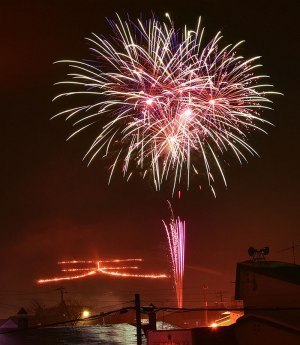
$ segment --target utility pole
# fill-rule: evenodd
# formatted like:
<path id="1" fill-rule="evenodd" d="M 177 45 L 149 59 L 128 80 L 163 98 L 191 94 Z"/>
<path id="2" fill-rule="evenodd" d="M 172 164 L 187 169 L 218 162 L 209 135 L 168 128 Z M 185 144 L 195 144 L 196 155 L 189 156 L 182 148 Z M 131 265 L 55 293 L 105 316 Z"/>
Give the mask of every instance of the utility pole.
<path id="1" fill-rule="evenodd" d="M 208 307 L 207 296 L 206 292 L 208 288 L 208 286 L 204 285 L 203 286 L 203 297 L 205 310 L 204 315 L 204 319 L 205 327 L 207 327 L 208 323 L 208 316 L 207 312 L 208 313 L 207 309 Z"/>
<path id="2" fill-rule="evenodd" d="M 140 296 L 139 294 L 135 294 L 135 305 L 136 317 L 136 321 L 137 339 L 137 345 L 142 345 L 142 336 L 141 319 L 141 315 L 140 300 Z"/>
<path id="3" fill-rule="evenodd" d="M 68 293 L 65 289 L 65 288 L 61 286 L 55 290 L 60 291 L 60 295 L 61 299 L 59 307 L 63 317 L 69 319 L 71 319 L 70 312 L 69 308 L 64 299 L 64 294 Z"/>
<path id="4" fill-rule="evenodd" d="M 223 304 L 223 291 L 220 291 L 219 293 L 220 299 L 220 303 Z"/>
<path id="5" fill-rule="evenodd" d="M 295 250 L 298 246 L 299 248 L 300 246 L 299 244 L 295 244 L 294 240 L 292 243 L 292 247 L 290 248 L 292 248 L 293 256 L 293 263 L 296 264 L 296 259 Z"/>
<path id="6" fill-rule="evenodd" d="M 225 293 L 227 292 L 220 290 L 222 291 L 218 291 L 216 294 L 216 297 L 220 299 L 219 300 L 217 303 L 219 305 L 224 306 L 224 300 L 223 296 L 224 298 L 224 293 Z"/>
<path id="7" fill-rule="evenodd" d="M 65 288 L 61 286 L 62 287 L 60 287 L 55 290 L 60 291 L 61 299 L 61 305 L 64 305 L 65 303 L 64 298 L 64 294 L 68 292 L 64 291 L 65 289 Z"/>

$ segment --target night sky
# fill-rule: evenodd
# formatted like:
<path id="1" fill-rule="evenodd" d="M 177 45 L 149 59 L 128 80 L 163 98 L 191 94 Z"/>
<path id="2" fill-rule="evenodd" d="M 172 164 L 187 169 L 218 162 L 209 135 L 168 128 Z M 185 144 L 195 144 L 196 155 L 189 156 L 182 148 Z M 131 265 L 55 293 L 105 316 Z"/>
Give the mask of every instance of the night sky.
<path id="1" fill-rule="evenodd" d="M 201 306 L 203 285 L 208 285 L 210 302 L 217 300 L 215 292 L 222 290 L 229 298 L 234 288 L 236 262 L 248 259 L 247 249 L 250 245 L 259 248 L 268 245 L 270 249 L 269 260 L 292 261 L 292 251 L 280 251 L 295 242 L 300 244 L 299 225 L 299 106 L 299 53 L 297 1 L 219 1 L 215 0 L 149 1 L 84 0 L 80 1 L 4 1 L 0 4 L 1 28 L 1 140 L 1 166 L 0 317 L 16 312 L 20 306 L 28 306 L 31 299 L 38 299 L 49 305 L 57 302 L 59 297 L 56 287 L 63 285 L 70 293 L 67 297 L 98 306 L 108 306 L 132 300 L 134 292 L 140 292 L 145 301 L 168 305 L 174 302 L 175 296 L 171 281 L 122 280 L 99 276 L 80 281 L 42 286 L 37 286 L 34 281 L 39 278 L 52 276 L 58 273 L 56 262 L 61 259 L 86 259 L 140 257 L 145 259 L 144 268 L 149 271 L 170 272 L 166 239 L 161 219 L 170 218 L 166 200 L 172 200 L 175 213 L 187 221 L 186 270 L 184 299 L 186 305 Z M 110 35 L 110 29 L 104 17 L 114 17 L 115 12 L 122 14 L 128 13 L 134 18 L 142 13 L 146 18 L 153 10 L 161 19 L 168 11 L 178 28 L 185 24 L 193 28 L 200 14 L 206 28 L 205 37 L 206 41 L 221 29 L 223 36 L 222 44 L 247 40 L 239 50 L 245 57 L 262 56 L 262 72 L 271 76 L 271 82 L 284 96 L 272 96 L 275 110 L 262 113 L 276 125 L 268 128 L 268 136 L 256 133 L 250 137 L 250 142 L 262 158 L 249 158 L 249 163 L 241 167 L 232 160 L 225 170 L 228 186 L 227 190 L 221 182 L 216 185 L 217 199 L 204 184 L 201 192 L 196 188 L 184 193 L 182 199 L 172 198 L 169 190 L 155 191 L 150 180 L 135 178 L 127 183 L 117 174 L 108 187 L 108 168 L 99 158 L 88 168 L 82 158 L 92 141 L 91 132 L 84 132 L 66 143 L 67 136 L 72 133 L 71 125 L 62 118 L 48 120 L 64 106 L 60 102 L 52 103 L 52 99 L 59 91 L 53 84 L 64 79 L 67 69 L 63 66 L 53 65 L 54 61 L 65 59 L 83 59 L 89 56 L 87 42 L 83 39 L 93 33 Z M 300 247 L 295 256 L 300 263 Z"/>

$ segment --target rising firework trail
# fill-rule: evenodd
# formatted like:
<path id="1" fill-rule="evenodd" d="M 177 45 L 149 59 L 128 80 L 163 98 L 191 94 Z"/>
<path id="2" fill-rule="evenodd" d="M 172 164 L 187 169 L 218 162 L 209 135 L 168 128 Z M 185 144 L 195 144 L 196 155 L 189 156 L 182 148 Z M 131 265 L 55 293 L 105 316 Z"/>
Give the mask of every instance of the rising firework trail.
<path id="1" fill-rule="evenodd" d="M 219 31 L 208 43 L 203 43 L 203 29 L 198 21 L 196 28 L 192 30 L 176 28 L 167 13 L 166 21 L 160 21 L 153 17 L 146 21 L 128 19 L 124 21 L 117 15 L 117 21 L 108 20 L 113 32 L 108 38 L 94 34 L 87 39 L 90 45 L 91 56 L 88 60 L 78 61 L 67 60 L 61 61 L 68 64 L 70 69 L 67 80 L 59 82 L 70 89 L 61 93 L 55 99 L 68 96 L 73 97 L 76 105 L 55 115 L 62 116 L 73 122 L 75 129 L 71 137 L 90 127 L 94 127 L 98 132 L 85 156 L 90 163 L 96 156 L 108 158 L 110 174 L 109 182 L 115 170 L 121 168 L 123 174 L 128 180 L 135 171 L 144 177 L 150 174 L 158 191 L 166 180 L 172 180 L 173 192 L 181 186 L 189 187 L 191 176 L 198 177 L 198 181 L 204 176 L 213 193 L 214 173 L 218 171 L 226 186 L 225 175 L 223 171 L 224 152 L 228 151 L 237 158 L 240 163 L 247 160 L 245 154 L 258 155 L 248 142 L 248 134 L 256 130 L 266 133 L 260 126 L 270 123 L 261 117 L 261 110 L 269 108 L 271 102 L 268 95 L 277 93 L 271 90 L 272 85 L 260 81 L 269 76 L 254 73 L 260 65 L 256 63 L 259 56 L 247 59 L 238 54 L 238 47 L 242 42 L 232 45 L 222 46 L 220 42 L 222 37 Z"/>
<path id="2" fill-rule="evenodd" d="M 177 302 L 178 308 L 182 308 L 183 304 L 183 281 L 184 273 L 185 251 L 185 222 L 181 221 L 179 217 L 175 218 L 172 208 L 170 203 L 168 202 L 171 212 L 171 219 L 169 224 L 166 224 L 163 220 L 163 222 L 167 235 L 169 247 L 171 257 L 174 282 L 176 292 Z"/>
<path id="3" fill-rule="evenodd" d="M 41 284 L 72 280 L 80 279 L 88 277 L 94 275 L 98 274 L 102 274 L 119 277 L 130 278 L 162 279 L 169 277 L 165 274 L 139 274 L 129 272 L 141 268 L 137 266 L 116 266 L 121 263 L 136 262 L 142 262 L 144 259 L 133 259 L 123 259 L 101 260 L 81 260 L 63 261 L 59 261 L 58 264 L 62 266 L 61 271 L 64 272 L 72 272 L 72 275 L 68 275 L 50 278 L 42 279 L 37 280 L 37 283 Z M 76 265 L 89 265 L 84 267 L 80 266 L 79 267 Z M 105 264 L 111 264 L 108 266 Z"/>

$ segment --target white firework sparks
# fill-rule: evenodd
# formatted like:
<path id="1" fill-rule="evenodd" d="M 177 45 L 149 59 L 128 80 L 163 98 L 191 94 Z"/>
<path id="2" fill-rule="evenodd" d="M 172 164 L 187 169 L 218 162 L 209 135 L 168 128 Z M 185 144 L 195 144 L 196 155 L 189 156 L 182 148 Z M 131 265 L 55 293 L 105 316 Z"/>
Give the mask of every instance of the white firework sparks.
<path id="1" fill-rule="evenodd" d="M 256 152 L 249 144 L 247 138 L 249 133 L 254 130 L 265 132 L 260 126 L 265 123 L 270 123 L 260 116 L 260 111 L 264 108 L 270 109 L 268 95 L 277 92 L 269 91 L 272 85 L 259 83 L 267 75 L 255 75 L 257 57 L 246 59 L 237 54 L 237 48 L 241 43 L 220 47 L 221 36 L 219 31 L 205 46 L 202 42 L 203 34 L 199 19 L 196 30 L 176 30 L 168 15 L 167 22 L 152 18 L 145 22 L 128 20 L 123 22 L 119 16 L 117 22 L 109 21 L 114 34 L 113 38 L 108 39 L 94 34 L 92 38 L 86 39 L 90 42 L 93 61 L 78 61 L 64 60 L 73 72 L 68 75 L 69 79 L 60 83 L 73 89 L 54 97 L 73 96 L 81 100 L 85 96 L 86 102 L 61 112 L 54 116 L 63 115 L 77 127 L 71 137 L 90 126 L 97 126 L 100 130 L 85 156 L 90 162 L 97 156 L 111 158 L 109 181 L 117 167 L 121 167 L 124 177 L 129 179 L 134 172 L 152 176 L 157 191 L 166 180 L 172 180 L 173 193 L 177 187 L 184 184 L 188 190 L 192 175 L 205 175 L 208 183 L 214 193 L 213 183 L 215 170 L 219 171 L 226 186 L 226 181 L 222 166 L 222 156 L 227 151 L 231 151 L 241 163 L 246 160 L 245 152 L 256 156 Z"/>

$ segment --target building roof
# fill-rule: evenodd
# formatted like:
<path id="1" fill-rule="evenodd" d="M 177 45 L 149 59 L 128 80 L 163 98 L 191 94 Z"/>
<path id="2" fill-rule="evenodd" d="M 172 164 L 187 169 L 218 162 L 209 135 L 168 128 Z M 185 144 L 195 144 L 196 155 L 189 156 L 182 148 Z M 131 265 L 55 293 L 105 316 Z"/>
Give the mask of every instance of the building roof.
<path id="1" fill-rule="evenodd" d="M 300 329 L 294 325 L 287 323 L 281 321 L 270 317 L 259 315 L 249 314 L 243 316 L 239 318 L 235 324 L 231 325 L 231 327 L 236 328 L 237 328 L 244 323 L 255 321 L 253 322 L 260 322 L 276 328 L 279 328 L 287 332 L 294 333 L 298 335 L 300 335 Z"/>
<path id="2" fill-rule="evenodd" d="M 223 326 L 215 328 L 208 327 L 190 328 L 166 330 L 149 331 L 149 337 L 155 344 L 170 343 L 172 342 L 163 342 L 164 337 L 161 336 L 162 334 L 171 335 L 187 333 L 191 335 L 193 340 L 193 344 L 218 345 L 239 345 L 235 335 L 234 328 L 230 326 Z M 179 342 L 183 344 L 188 342 Z M 174 343 L 178 344 L 176 341 Z"/>
<path id="3" fill-rule="evenodd" d="M 0 329 L 12 329 L 17 328 L 17 324 L 10 318 L 6 319 L 1 319 L 0 322 Z"/>
<path id="4" fill-rule="evenodd" d="M 252 272 L 267 276 L 275 279 L 284 281 L 296 285 L 300 285 L 300 265 L 283 262 L 276 261 L 258 260 L 248 260 L 237 264 L 236 273 L 236 299 L 239 299 L 240 283 L 240 275 L 241 271 L 245 271 Z"/>
<path id="5" fill-rule="evenodd" d="M 248 271 L 255 272 L 264 275 L 269 276 L 273 278 L 289 282 L 295 284 L 300 285 L 300 265 L 293 264 L 284 262 L 260 260 L 258 261 L 249 260 L 244 262 L 237 264 L 237 271 L 241 269 Z"/>

